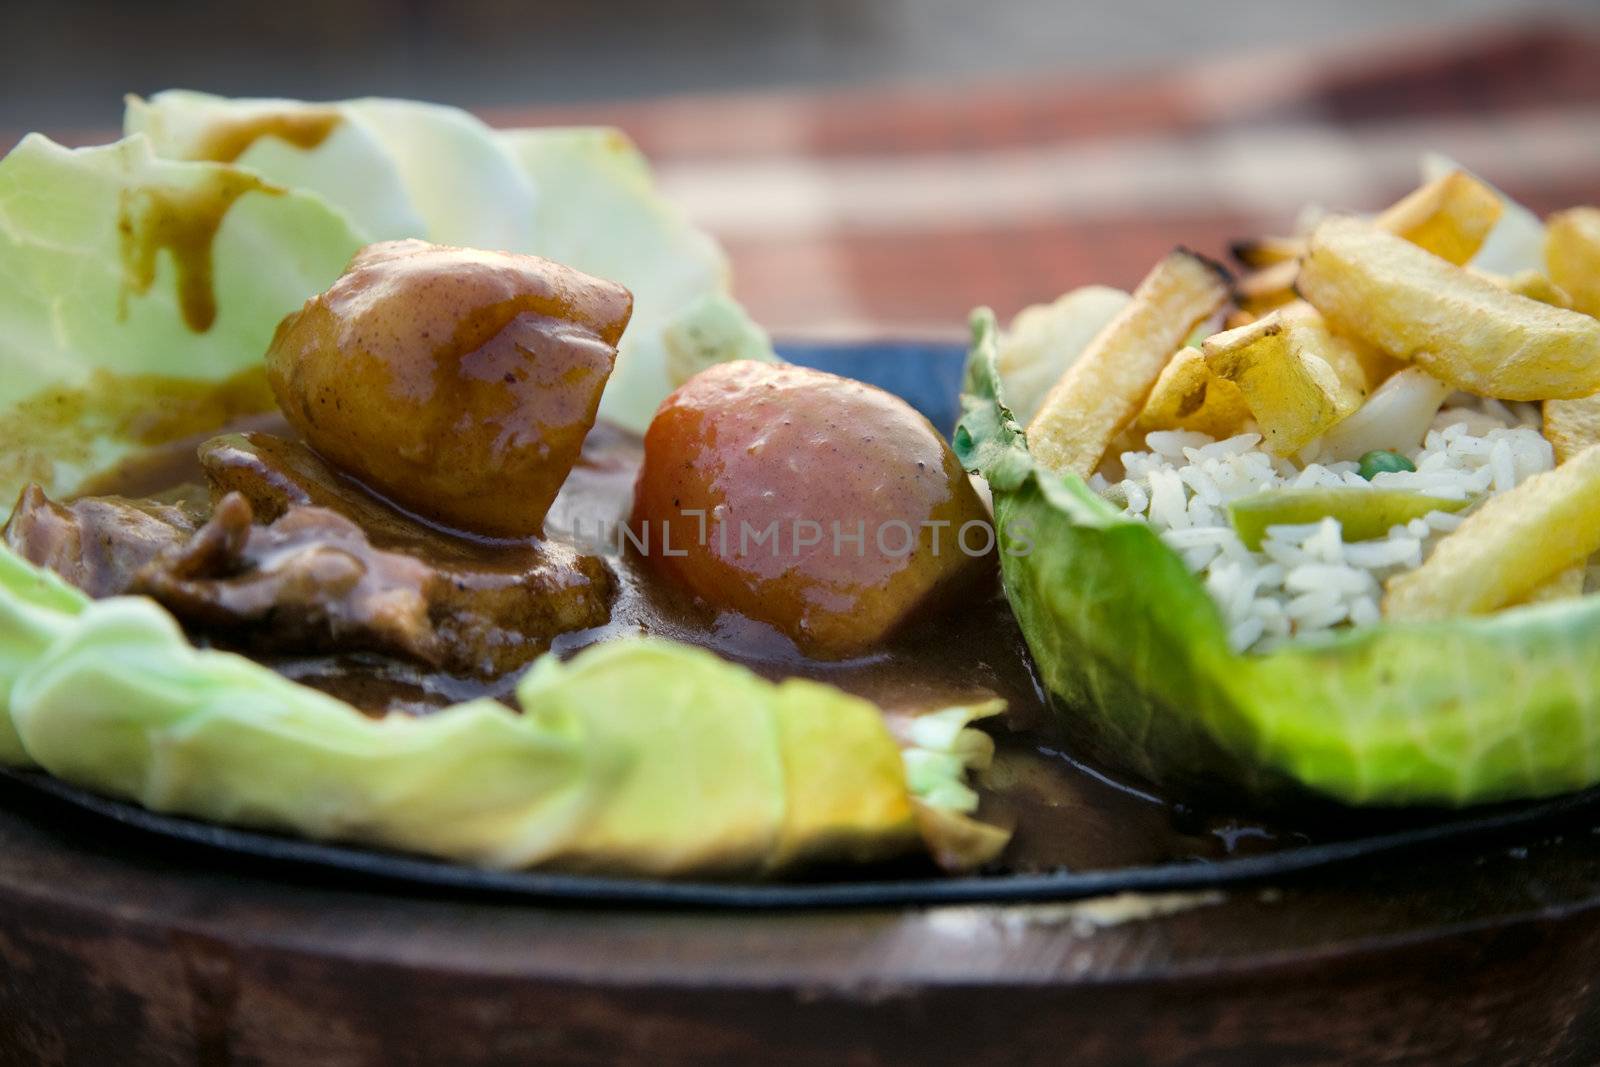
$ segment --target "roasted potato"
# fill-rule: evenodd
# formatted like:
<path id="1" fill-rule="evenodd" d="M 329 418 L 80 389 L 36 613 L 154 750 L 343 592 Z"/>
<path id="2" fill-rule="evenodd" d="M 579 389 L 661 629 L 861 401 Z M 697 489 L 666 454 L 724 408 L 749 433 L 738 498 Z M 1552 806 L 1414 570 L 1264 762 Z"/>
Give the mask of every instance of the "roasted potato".
<path id="1" fill-rule="evenodd" d="M 1165 257 L 1138 286 L 1130 303 L 1100 331 L 1048 394 L 1026 430 L 1031 453 L 1044 469 L 1090 475 L 1098 464 L 1109 442 L 1134 421 L 1166 364 L 1198 323 L 1217 311 L 1229 296 L 1229 278 L 1221 266 L 1181 248 Z"/>
<path id="2" fill-rule="evenodd" d="M 544 516 L 579 454 L 616 356 L 616 346 L 631 314 L 632 296 L 621 287 L 538 257 L 444 247 L 411 240 L 372 245 L 360 252 L 334 285 L 281 322 L 266 356 L 268 379 L 287 419 L 319 453 L 367 485 L 414 512 L 453 527 L 495 536 L 522 537 L 540 534 Z"/>
<path id="3" fill-rule="evenodd" d="M 1515 488 L 1490 497 L 1440 542 L 1420 568 L 1395 575 L 1388 583 L 1383 603 L 1384 615 L 1400 619 L 1431 619 L 1488 612 L 1521 601 L 1554 576 L 1582 562 L 1600 548 L 1600 446 L 1591 446 L 1552 470 L 1531 477 Z"/>
<path id="4" fill-rule="evenodd" d="M 1571 399 L 1600 392 L 1600 322 L 1589 316 L 1550 306 L 1511 293 L 1373 225 L 1349 217 L 1325 220 L 1313 233 L 1297 284 L 1302 295 L 1338 329 L 1372 344 L 1396 358 L 1412 360 L 1438 378 L 1467 391 L 1509 400 Z"/>
<path id="5" fill-rule="evenodd" d="M 730 610 L 778 628 L 806 653 L 823 658 L 847 657 L 872 648 L 905 622 L 993 569 L 993 535 L 985 508 L 942 436 L 902 399 L 867 385 L 806 368 L 742 361 L 709 367 L 666 399 L 647 430 L 633 511 L 633 530 L 647 563 L 716 609 Z"/>

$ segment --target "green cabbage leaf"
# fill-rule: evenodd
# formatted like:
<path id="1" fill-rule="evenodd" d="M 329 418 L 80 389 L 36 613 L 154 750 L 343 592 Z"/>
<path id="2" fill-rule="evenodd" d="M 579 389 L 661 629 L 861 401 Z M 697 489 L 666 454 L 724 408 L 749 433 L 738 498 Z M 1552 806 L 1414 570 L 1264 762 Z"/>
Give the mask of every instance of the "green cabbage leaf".
<path id="1" fill-rule="evenodd" d="M 192 647 L 169 614 L 145 598 L 92 600 L 0 548 L 0 763 L 41 768 L 66 781 L 162 811 L 235 825 L 397 849 L 494 868 L 546 867 L 607 873 L 759 877 L 814 863 L 886 860 L 931 848 L 918 809 L 928 807 L 955 818 L 968 809 L 961 777 L 982 762 L 986 740 L 967 724 L 999 709 L 989 705 L 949 709 L 926 718 L 909 748 L 897 741 L 876 706 L 826 685 L 794 678 L 775 684 L 703 650 L 652 638 L 628 638 L 590 648 L 566 663 L 550 655 L 537 662 L 517 685 L 521 714 L 491 700 L 470 701 L 425 717 L 368 717 L 342 701 L 287 680 L 244 656 Z"/>
<path id="2" fill-rule="evenodd" d="M 1033 465 L 1023 430 L 1006 404 L 995 364 L 996 331 L 992 313 L 982 308 L 973 315 L 973 341 L 955 447 L 965 466 L 989 480 L 1000 538 L 1004 588 L 1064 726 L 1086 751 L 1181 794 L 1242 790 L 1261 795 L 1312 793 L 1358 805 L 1461 805 L 1559 794 L 1600 782 L 1600 598 L 1583 598 L 1520 608 L 1482 617 L 1423 623 L 1379 623 L 1249 656 L 1230 651 L 1221 615 L 1204 588 L 1145 523 L 1118 510 L 1075 476 L 1050 474 Z"/>
<path id="3" fill-rule="evenodd" d="M 283 188 L 233 164 L 163 160 L 142 135 L 102 147 L 67 149 L 35 133 L 0 161 L 0 515 L 27 481 L 38 481 L 49 491 L 67 490 L 145 444 L 209 427 L 203 424 L 267 402 L 264 388 L 217 391 L 219 384 L 258 365 L 280 318 L 333 281 L 365 239 L 318 195 Z M 169 253 L 172 245 L 191 249 L 180 258 Z"/>

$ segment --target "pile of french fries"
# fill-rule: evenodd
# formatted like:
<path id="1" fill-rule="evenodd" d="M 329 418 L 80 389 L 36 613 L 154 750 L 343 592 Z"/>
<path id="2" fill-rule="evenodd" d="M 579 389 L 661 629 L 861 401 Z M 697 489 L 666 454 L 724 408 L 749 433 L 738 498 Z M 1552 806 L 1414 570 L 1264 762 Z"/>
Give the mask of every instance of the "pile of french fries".
<path id="1" fill-rule="evenodd" d="M 1163 258 L 1049 390 L 1026 428 L 1031 453 L 1044 470 L 1091 476 L 1110 449 L 1157 430 L 1184 429 L 1225 439 L 1253 423 L 1268 450 L 1290 457 L 1317 440 L 1361 439 L 1362 407 L 1392 378 L 1376 409 L 1407 389 L 1440 398 L 1454 389 L 1503 400 L 1538 401 L 1559 467 L 1483 502 L 1416 569 L 1391 578 L 1382 606 L 1391 618 L 1435 618 L 1484 611 L 1581 591 L 1585 563 L 1600 547 L 1600 291 L 1600 208 L 1575 208 L 1547 219 L 1544 269 L 1505 278 L 1467 267 L 1501 217 L 1504 203 L 1495 191 L 1462 170 L 1426 184 L 1374 218 L 1326 217 L 1303 239 L 1269 237 L 1238 243 L 1233 252 L 1252 270 L 1236 282 L 1217 264 L 1182 248 Z"/>

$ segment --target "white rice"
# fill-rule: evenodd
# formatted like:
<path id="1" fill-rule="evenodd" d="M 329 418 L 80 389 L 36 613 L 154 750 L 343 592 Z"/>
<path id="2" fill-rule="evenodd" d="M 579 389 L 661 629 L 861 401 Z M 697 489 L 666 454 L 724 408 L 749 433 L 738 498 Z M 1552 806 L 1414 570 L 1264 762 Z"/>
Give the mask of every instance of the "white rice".
<path id="1" fill-rule="evenodd" d="M 1337 520 L 1268 527 L 1260 552 L 1247 549 L 1229 523 L 1227 502 L 1269 489 L 1288 487 L 1339 487 L 1407 489 L 1454 500 L 1505 491 L 1554 464 L 1550 446 L 1541 434 L 1538 407 L 1456 394 L 1438 413 L 1421 447 L 1407 454 L 1417 471 L 1379 473 L 1369 482 L 1359 476 L 1356 462 L 1317 462 L 1315 442 L 1293 461 L 1262 451 L 1260 434 L 1251 432 L 1220 441 L 1199 433 L 1171 431 L 1148 434 L 1145 451 L 1121 454 L 1122 479 L 1113 484 L 1097 473 L 1091 484 L 1124 504 L 1126 513 L 1145 519 L 1200 578 L 1222 611 L 1234 649 L 1265 651 L 1287 640 L 1377 621 L 1384 580 L 1396 573 L 1419 566 L 1442 535 L 1459 525 L 1462 516 L 1439 511 L 1390 529 L 1384 538 L 1345 543 Z"/>

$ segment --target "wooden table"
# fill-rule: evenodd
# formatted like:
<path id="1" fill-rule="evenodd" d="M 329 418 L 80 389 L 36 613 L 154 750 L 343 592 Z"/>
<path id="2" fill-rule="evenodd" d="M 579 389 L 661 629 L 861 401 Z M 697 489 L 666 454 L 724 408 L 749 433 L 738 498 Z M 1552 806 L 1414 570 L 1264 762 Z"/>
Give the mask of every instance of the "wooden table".
<path id="1" fill-rule="evenodd" d="M 0 810 L 0 1063 L 400 1064 L 479 1063 L 825 1064 L 1222 1063 L 1593 1063 L 1600 1059 L 1600 1005 L 1592 977 L 1600 943 L 1600 827 L 1585 822 L 1541 832 L 1539 839 L 1416 853 L 1403 861 L 1333 870 L 1225 894 L 1144 899 L 1120 922 L 1125 902 L 749 913 L 537 907 L 482 898 L 443 898 L 299 871 L 243 866 L 46 809 L 29 814 Z"/>

